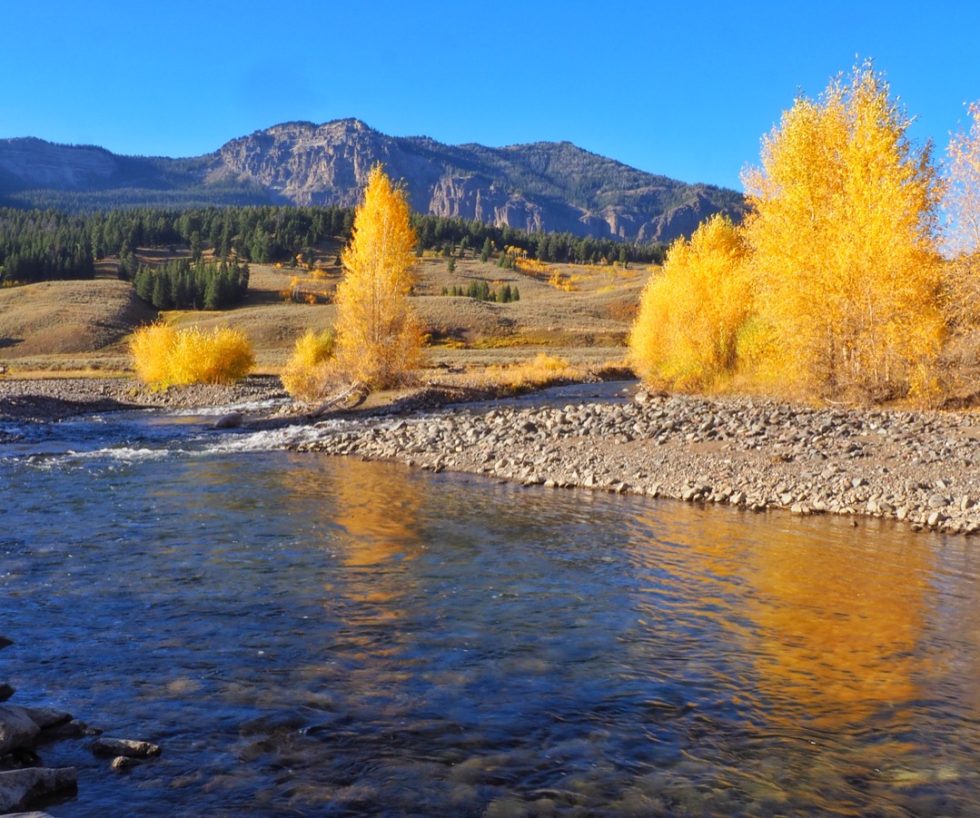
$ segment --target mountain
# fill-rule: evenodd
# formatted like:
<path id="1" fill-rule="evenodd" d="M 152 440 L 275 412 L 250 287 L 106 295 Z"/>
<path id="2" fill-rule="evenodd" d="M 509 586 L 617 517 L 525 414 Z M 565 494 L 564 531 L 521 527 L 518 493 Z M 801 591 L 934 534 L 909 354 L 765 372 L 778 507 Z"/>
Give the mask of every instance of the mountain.
<path id="1" fill-rule="evenodd" d="M 213 154 L 183 159 L 120 156 L 94 146 L 61 146 L 33 138 L 0 140 L 0 203 L 83 209 L 121 205 L 280 204 L 353 206 L 371 166 L 380 160 L 392 177 L 403 180 L 413 207 L 422 213 L 478 220 L 533 231 L 558 231 L 643 242 L 666 241 L 691 232 L 702 219 L 722 210 L 738 220 L 744 212 L 743 198 L 735 191 L 703 184 L 689 184 L 647 173 L 564 142 L 545 142 L 496 148 L 472 144 L 449 146 L 427 137 L 389 137 L 352 118 L 317 125 L 305 122 L 284 123 L 228 142 Z"/>

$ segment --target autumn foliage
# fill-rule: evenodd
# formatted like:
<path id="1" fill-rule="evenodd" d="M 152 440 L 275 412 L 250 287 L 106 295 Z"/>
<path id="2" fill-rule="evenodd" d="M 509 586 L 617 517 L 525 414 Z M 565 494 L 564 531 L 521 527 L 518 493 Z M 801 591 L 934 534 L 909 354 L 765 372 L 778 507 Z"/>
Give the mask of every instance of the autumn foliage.
<path id="1" fill-rule="evenodd" d="M 129 346 L 138 380 L 149 385 L 162 388 L 200 383 L 211 384 L 231 383 L 245 377 L 254 365 L 254 357 L 250 342 L 242 332 L 229 328 L 220 328 L 209 331 L 195 328 L 179 330 L 165 323 L 159 322 L 138 329 L 132 336 Z"/>
<path id="2" fill-rule="evenodd" d="M 646 382 L 662 387 L 683 390 L 711 390 L 729 381 L 736 368 L 736 350 L 739 334 L 750 317 L 752 306 L 752 290 L 745 264 L 746 246 L 739 229 L 726 217 L 717 214 L 699 227 L 688 241 L 680 238 L 672 245 L 662 273 L 651 278 L 642 295 L 638 316 L 632 331 L 630 342 L 635 369 Z"/>
<path id="3" fill-rule="evenodd" d="M 743 174 L 750 212 L 740 229 L 717 219 L 702 226 L 689 241 L 672 246 L 663 273 L 648 284 L 631 338 L 635 366 L 647 381 L 676 388 L 715 389 L 734 381 L 798 397 L 841 397 L 860 400 L 924 395 L 937 388 L 933 366 L 947 327 L 939 297 L 944 269 L 938 251 L 938 207 L 943 189 L 927 149 L 915 152 L 906 135 L 910 120 L 890 97 L 886 82 L 866 64 L 831 82 L 819 99 L 798 98 L 763 142 L 760 166 Z"/>
<path id="4" fill-rule="evenodd" d="M 284 387 L 295 400 L 306 403 L 311 403 L 323 397 L 332 378 L 331 363 L 335 345 L 333 333 L 326 329 L 319 333 L 309 330 L 296 341 L 292 355 L 282 371 L 280 376 Z"/>
<path id="5" fill-rule="evenodd" d="M 745 225 L 758 291 L 758 312 L 771 333 L 771 355 L 762 363 L 773 382 L 795 386 L 801 394 L 861 394 L 873 397 L 895 397 L 926 386 L 926 371 L 942 340 L 943 322 L 936 299 L 941 271 L 936 245 L 937 213 L 941 190 L 927 151 L 916 154 L 905 135 L 910 121 L 890 98 L 888 85 L 866 65 L 831 83 L 819 100 L 798 99 L 775 130 L 763 140 L 762 166 L 744 174 L 751 211 Z"/>
<path id="6" fill-rule="evenodd" d="M 336 293 L 337 314 L 335 364 L 336 371 L 351 380 L 361 381 L 373 387 L 384 388 L 399 384 L 420 362 L 424 334 L 422 326 L 410 306 L 408 297 L 415 280 L 413 271 L 417 238 L 410 224 L 410 211 L 404 193 L 395 187 L 377 164 L 370 172 L 363 202 L 356 211 L 351 241 L 341 256 L 345 274 Z"/>
<path id="7" fill-rule="evenodd" d="M 539 352 L 533 359 L 515 364 L 487 367 L 484 373 L 484 378 L 487 383 L 514 391 L 519 391 L 529 388 L 540 388 L 546 386 L 575 380 L 581 377 L 582 373 L 565 359 Z"/>
<path id="8" fill-rule="evenodd" d="M 951 325 L 957 330 L 971 330 L 980 328 L 980 102 L 974 102 L 968 109 L 972 120 L 969 130 L 954 134 L 948 146 L 949 172 L 949 186 L 945 208 L 949 216 L 948 246 L 951 256 L 944 279 L 943 304 Z"/>

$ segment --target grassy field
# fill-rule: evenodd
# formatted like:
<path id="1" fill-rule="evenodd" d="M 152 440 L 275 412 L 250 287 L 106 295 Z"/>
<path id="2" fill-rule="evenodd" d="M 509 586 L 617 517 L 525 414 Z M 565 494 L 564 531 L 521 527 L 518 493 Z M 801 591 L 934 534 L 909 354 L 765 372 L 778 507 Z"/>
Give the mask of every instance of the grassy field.
<path id="1" fill-rule="evenodd" d="M 427 253 L 418 263 L 418 284 L 411 300 L 430 331 L 429 366 L 440 369 L 469 370 L 527 359 L 542 351 L 568 359 L 572 364 L 592 368 L 623 359 L 625 340 L 649 267 L 546 265 L 524 271 L 504 269 L 472 257 L 455 260 L 455 270 L 450 273 L 447 259 Z M 126 343 L 130 331 L 153 318 L 155 312 L 137 299 L 128 284 L 115 280 L 112 262 L 103 262 L 95 281 L 45 283 L 0 290 L 0 360 L 10 373 L 84 371 L 102 374 L 128 369 Z M 221 311 L 168 311 L 160 317 L 179 326 L 232 326 L 245 332 L 255 346 L 259 372 L 279 372 L 296 338 L 308 328 L 330 328 L 336 318 L 332 297 L 342 272 L 334 262 L 338 248 L 330 247 L 322 255 L 328 262 L 315 271 L 278 265 L 252 265 L 247 301 L 234 308 Z M 484 281 L 500 294 L 505 284 L 520 290 L 520 301 L 501 304 L 441 293 Z M 152 251 L 153 260 L 164 260 L 159 251 Z"/>

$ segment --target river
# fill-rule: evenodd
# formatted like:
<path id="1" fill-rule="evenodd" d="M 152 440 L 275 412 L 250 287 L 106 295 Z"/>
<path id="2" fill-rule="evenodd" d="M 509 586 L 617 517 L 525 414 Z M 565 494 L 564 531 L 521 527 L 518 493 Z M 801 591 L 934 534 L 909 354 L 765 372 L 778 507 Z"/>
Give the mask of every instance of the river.
<path id="1" fill-rule="evenodd" d="M 112 735 L 153 740 L 163 746 L 162 756 L 120 776 L 75 740 L 40 748 L 45 764 L 79 767 L 78 797 L 49 807 L 53 816 L 666 815 L 974 816 L 980 813 L 980 605 L 980 567 L 967 539 L 915 533 L 887 524 L 855 530 L 847 519 L 762 515 L 644 498 L 512 486 L 474 478 L 281 450 L 309 431 L 217 433 L 208 429 L 209 418 L 146 411 L 3 430 L 16 438 L 0 445 L 0 632 L 16 642 L 0 654 L 0 677 L 19 689 L 13 702 L 61 707 Z"/>

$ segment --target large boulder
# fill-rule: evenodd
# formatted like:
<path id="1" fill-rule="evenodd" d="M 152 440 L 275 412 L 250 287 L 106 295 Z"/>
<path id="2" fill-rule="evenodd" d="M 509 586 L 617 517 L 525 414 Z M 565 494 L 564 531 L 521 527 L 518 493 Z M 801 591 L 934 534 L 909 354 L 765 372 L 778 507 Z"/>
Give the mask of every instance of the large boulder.
<path id="1" fill-rule="evenodd" d="M 0 814 L 29 809 L 33 803 L 60 793 L 69 794 L 77 790 L 77 774 L 75 768 L 36 768 L 30 768 L 0 772 Z"/>
<path id="2" fill-rule="evenodd" d="M 5 705 L 0 705 L 0 756 L 30 744 L 41 730 L 30 717 L 24 708 Z"/>

